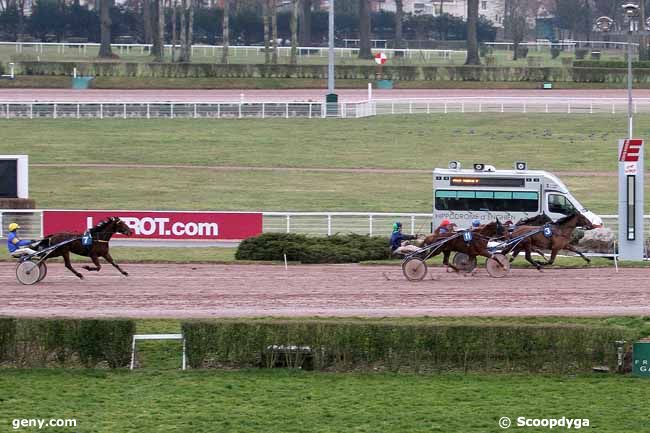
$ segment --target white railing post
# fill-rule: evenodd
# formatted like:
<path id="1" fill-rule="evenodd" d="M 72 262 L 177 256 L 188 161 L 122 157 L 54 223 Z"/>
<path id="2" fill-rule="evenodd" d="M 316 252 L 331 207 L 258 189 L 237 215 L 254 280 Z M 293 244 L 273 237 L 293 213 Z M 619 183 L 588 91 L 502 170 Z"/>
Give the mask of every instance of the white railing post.
<path id="1" fill-rule="evenodd" d="M 57 105 L 55 102 L 53 105 L 53 118 L 56 119 L 57 117 Z"/>
<path id="2" fill-rule="evenodd" d="M 545 104 L 545 112 L 548 113 L 549 113 L 549 109 L 548 104 Z"/>
<path id="3" fill-rule="evenodd" d="M 34 115 L 33 117 L 33 103 L 31 103 L 29 104 L 30 110 L 30 119 L 33 119 Z"/>
<path id="4" fill-rule="evenodd" d="M 409 114 L 412 114 L 412 101 L 409 101 Z"/>
<path id="5" fill-rule="evenodd" d="M 415 217 L 413 214 L 411 217 L 411 235 L 414 235 L 415 233 Z"/>
<path id="6" fill-rule="evenodd" d="M 395 106 L 394 102 L 391 102 L 391 114 L 395 114 Z"/>
<path id="7" fill-rule="evenodd" d="M 373 216 L 371 213 L 369 216 L 369 235 L 372 236 L 373 234 Z"/>
<path id="8" fill-rule="evenodd" d="M 332 232 L 332 225 L 331 227 L 332 220 L 332 216 L 333 215 L 329 214 L 327 216 L 327 224 L 328 236 L 331 236 Z"/>
<path id="9" fill-rule="evenodd" d="M 567 113 L 570 114 L 571 112 L 571 106 L 569 101 L 567 104 Z"/>
<path id="10" fill-rule="evenodd" d="M 80 104 L 78 104 L 80 103 L 76 104 L 76 116 L 78 120 L 80 117 Z"/>
<path id="11" fill-rule="evenodd" d="M 262 106 L 262 119 L 265 119 L 265 104 L 263 101 Z"/>
<path id="12" fill-rule="evenodd" d="M 447 104 L 445 101 L 444 106 L 444 113 L 446 114 L 448 113 L 447 108 Z"/>
<path id="13" fill-rule="evenodd" d="M 501 107 L 501 113 L 505 112 L 504 111 L 504 105 L 502 102 Z"/>
<path id="14" fill-rule="evenodd" d="M 290 216 L 288 213 L 286 216 L 286 233 L 290 233 Z"/>
<path id="15" fill-rule="evenodd" d="M 6 117 L 8 120 L 9 116 L 9 105 L 7 102 L 6 107 Z"/>
<path id="16" fill-rule="evenodd" d="M 427 102 L 427 114 L 430 114 L 430 104 L 431 103 Z"/>
<path id="17" fill-rule="evenodd" d="M 463 101 L 461 104 L 461 112 L 464 113 L 465 113 L 465 106 Z"/>
<path id="18" fill-rule="evenodd" d="M 195 120 L 198 117 L 197 112 L 197 106 L 196 102 L 193 106 L 193 116 Z"/>
<path id="19" fill-rule="evenodd" d="M 479 107 L 478 105 L 479 110 L 478 110 L 480 114 L 482 111 L 482 103 L 479 103 Z"/>
<path id="20" fill-rule="evenodd" d="M 170 105 L 170 115 L 173 120 L 174 117 L 174 105 L 172 102 Z"/>
<path id="21" fill-rule="evenodd" d="M 103 119 L 103 104 L 100 103 L 100 119 Z"/>
<path id="22" fill-rule="evenodd" d="M 218 102 L 217 107 L 217 118 L 220 119 L 221 115 L 220 105 Z"/>
<path id="23" fill-rule="evenodd" d="M 523 113 L 526 113 L 527 111 L 526 103 L 524 101 L 523 106 Z"/>
<path id="24" fill-rule="evenodd" d="M 242 118 L 242 104 L 241 101 L 238 105 L 238 118 Z"/>
<path id="25" fill-rule="evenodd" d="M 127 105 L 125 102 L 123 105 L 123 119 L 126 119 L 127 117 Z"/>
<path id="26" fill-rule="evenodd" d="M 593 102 L 590 102 L 590 114 L 593 114 Z"/>
<path id="27" fill-rule="evenodd" d="M 285 118 L 288 119 L 289 117 L 289 103 L 286 103 L 285 106 Z"/>
<path id="28" fill-rule="evenodd" d="M 309 103 L 309 111 L 308 118 L 311 119 L 312 117 L 312 103 Z"/>
<path id="29" fill-rule="evenodd" d="M 148 102 L 146 105 L 146 118 L 149 119 L 150 119 L 150 105 Z"/>
<path id="30" fill-rule="evenodd" d="M 612 103 L 612 114 L 615 114 L 615 105 L 616 104 Z"/>

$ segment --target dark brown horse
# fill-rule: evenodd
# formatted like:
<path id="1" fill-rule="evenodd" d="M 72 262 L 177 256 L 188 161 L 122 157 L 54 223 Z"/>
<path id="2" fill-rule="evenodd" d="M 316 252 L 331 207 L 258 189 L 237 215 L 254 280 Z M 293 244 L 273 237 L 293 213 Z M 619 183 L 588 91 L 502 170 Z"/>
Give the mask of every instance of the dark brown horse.
<path id="1" fill-rule="evenodd" d="M 538 226 L 527 225 L 517 226 L 511 235 L 514 238 L 534 231 L 538 231 L 533 235 L 524 239 L 519 243 L 512 247 L 511 251 L 512 253 L 511 262 L 516 258 L 519 252 L 524 251 L 526 260 L 541 271 L 542 265 L 552 265 L 559 251 L 563 249 L 576 253 L 589 263 L 591 260 L 575 249 L 570 243 L 573 231 L 579 226 L 589 229 L 593 228 L 592 224 L 585 216 L 580 213 L 574 213 L 560 219 L 554 223 L 544 226 L 550 228 L 551 233 L 548 237 L 543 233 L 543 229 Z M 533 260 L 530 252 L 537 249 L 543 249 L 551 251 L 550 259 L 543 263 Z M 507 254 L 509 250 L 502 253 Z"/>
<path id="2" fill-rule="evenodd" d="M 505 231 L 504 226 L 497 220 L 480 227 L 470 232 L 473 238 L 467 243 L 463 236 L 464 231 L 447 233 L 440 235 L 432 234 L 426 237 L 424 241 L 424 246 L 430 245 L 437 242 L 446 239 L 450 239 L 430 255 L 431 258 L 443 252 L 443 264 L 457 272 L 460 270 L 448 261 L 452 252 L 460 252 L 468 255 L 472 259 L 478 256 L 482 256 L 488 258 L 493 255 L 488 249 L 488 243 L 490 239 L 499 236 L 503 236 Z"/>
<path id="3" fill-rule="evenodd" d="M 100 271 L 101 265 L 99 261 L 99 257 L 103 258 L 121 272 L 123 275 L 128 276 L 128 273 L 122 269 L 115 262 L 111 256 L 109 250 L 109 242 L 112 236 L 116 233 L 120 233 L 128 236 L 132 235 L 132 231 L 119 217 L 110 217 L 87 231 L 87 234 L 92 238 L 92 243 L 88 246 L 84 246 L 81 239 L 84 235 L 83 233 L 73 232 L 65 232 L 53 234 L 46 237 L 38 243 L 37 248 L 40 250 L 68 240 L 74 239 L 74 240 L 55 249 L 47 258 L 62 256 L 66 267 L 79 278 L 84 279 L 83 275 L 76 271 L 72 266 L 70 260 L 70 252 L 82 256 L 90 257 L 96 267 L 86 266 L 82 267 L 89 271 Z"/>

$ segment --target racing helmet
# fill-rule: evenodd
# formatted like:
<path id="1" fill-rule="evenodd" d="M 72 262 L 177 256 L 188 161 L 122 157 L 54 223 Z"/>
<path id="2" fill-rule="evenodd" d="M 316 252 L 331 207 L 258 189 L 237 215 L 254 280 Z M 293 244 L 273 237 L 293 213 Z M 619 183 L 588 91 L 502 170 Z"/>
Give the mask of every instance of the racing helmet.
<path id="1" fill-rule="evenodd" d="M 480 220 L 476 219 L 475 218 L 472 222 L 472 227 L 476 228 L 480 226 Z"/>
<path id="2" fill-rule="evenodd" d="M 399 231 L 402 227 L 402 223 L 398 221 L 393 224 L 393 232 Z"/>
<path id="3" fill-rule="evenodd" d="M 12 232 L 20 228 L 20 226 L 16 223 L 15 222 L 10 224 L 9 223 L 8 229 L 11 233 Z"/>

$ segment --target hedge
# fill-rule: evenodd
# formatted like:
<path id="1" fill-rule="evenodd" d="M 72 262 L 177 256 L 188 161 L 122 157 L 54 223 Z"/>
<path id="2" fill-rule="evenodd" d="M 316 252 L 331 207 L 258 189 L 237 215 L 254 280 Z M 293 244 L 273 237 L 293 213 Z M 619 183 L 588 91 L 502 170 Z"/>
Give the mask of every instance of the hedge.
<path id="1" fill-rule="evenodd" d="M 309 356 L 309 362 L 315 369 L 343 371 L 355 370 L 432 372 L 441 371 L 518 371 L 560 373 L 588 371 L 595 365 L 607 365 L 613 369 L 616 364 L 615 341 L 628 337 L 627 331 L 616 328 L 550 325 L 471 325 L 403 324 L 347 320 L 328 321 L 236 320 L 183 322 L 182 329 L 186 339 L 189 364 L 192 368 L 227 367 L 243 368 L 256 367 L 274 367 L 279 360 L 284 365 L 300 367 Z M 310 348 L 311 356 L 299 350 L 289 351 L 268 350 L 272 346 L 283 348 Z"/>
<path id="2" fill-rule="evenodd" d="M 374 237 L 356 234 L 321 237 L 310 237 L 298 234 L 276 233 L 267 233 L 259 236 L 246 239 L 239 244 L 235 256 L 236 260 L 254 260 L 277 261 L 284 260 L 284 253 L 287 257 L 287 260 L 305 263 L 354 263 L 362 261 L 388 259 L 390 253 L 388 237 Z"/>
<path id="3" fill-rule="evenodd" d="M 21 367 L 78 366 L 93 367 L 105 362 L 111 369 L 127 365 L 130 359 L 132 337 L 135 332 L 135 322 L 124 320 L 77 320 L 69 319 L 53 320 L 1 318 L 0 323 L 0 364 Z"/>
<path id="4" fill-rule="evenodd" d="M 610 68 L 627 69 L 628 66 L 627 61 L 615 60 L 609 60 L 605 61 L 601 60 L 578 60 L 574 62 L 574 67 L 589 68 Z M 635 68 L 647 69 L 650 68 L 650 61 L 632 61 L 632 67 Z"/>

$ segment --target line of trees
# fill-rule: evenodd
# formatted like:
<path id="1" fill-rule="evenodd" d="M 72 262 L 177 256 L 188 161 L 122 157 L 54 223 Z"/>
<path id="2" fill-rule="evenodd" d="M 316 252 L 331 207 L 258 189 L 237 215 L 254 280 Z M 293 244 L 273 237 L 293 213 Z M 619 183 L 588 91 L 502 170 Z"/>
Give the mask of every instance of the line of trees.
<path id="1" fill-rule="evenodd" d="M 166 59 L 162 44 L 173 44 L 172 61 L 189 62 L 191 43 L 224 44 L 220 61 L 228 63 L 228 46 L 264 43 L 267 63 L 277 62 L 277 44 L 291 43 L 294 62 L 298 44 L 302 46 L 327 45 L 328 11 L 314 10 L 314 0 L 292 0 L 280 10 L 278 0 L 223 0 L 224 8 L 208 7 L 200 0 L 137 0 L 117 5 L 114 0 L 95 0 L 92 9 L 80 5 L 78 0 L 36 0 L 30 14 L 24 14 L 24 0 L 0 0 L 0 40 L 80 41 L 101 42 L 99 57 L 113 57 L 110 42 L 140 42 L 152 44 L 152 55 L 157 62 Z M 474 20 L 470 17 L 470 25 L 462 19 L 446 14 L 438 16 L 405 14 L 403 10 L 403 0 L 397 0 L 398 12 L 371 12 L 368 0 L 350 0 L 336 3 L 336 39 L 359 39 L 360 57 L 371 58 L 371 38 L 394 40 L 394 47 L 407 47 L 406 40 L 463 40 L 474 37 L 476 42 L 494 40 L 497 28 L 483 18 L 478 19 L 478 5 L 475 10 Z M 469 0 L 469 4 L 479 5 L 477 0 Z"/>

